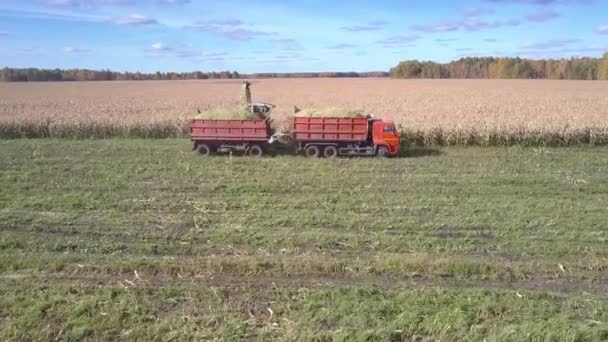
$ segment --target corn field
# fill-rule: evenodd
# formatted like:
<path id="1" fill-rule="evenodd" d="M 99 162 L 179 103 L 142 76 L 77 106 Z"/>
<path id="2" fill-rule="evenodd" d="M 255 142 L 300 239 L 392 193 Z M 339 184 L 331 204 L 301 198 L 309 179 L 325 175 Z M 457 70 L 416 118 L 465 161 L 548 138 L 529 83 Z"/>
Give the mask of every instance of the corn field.
<path id="1" fill-rule="evenodd" d="M 300 109 L 331 107 L 358 110 L 386 119 L 393 119 L 401 128 L 404 145 L 514 145 L 553 146 L 583 144 L 608 145 L 608 82 L 524 80 L 403 80 L 381 79 L 274 79 L 252 81 L 253 100 L 277 104 L 272 116 L 273 124 L 277 130 L 287 131 L 296 105 Z M 231 80 L 223 81 L 205 81 L 87 82 L 59 83 L 0 83 L 0 139 L 56 137 L 61 138 L 99 138 L 122 137 L 156 138 L 187 137 L 189 122 L 199 110 L 233 106 L 239 102 L 240 81 Z"/>

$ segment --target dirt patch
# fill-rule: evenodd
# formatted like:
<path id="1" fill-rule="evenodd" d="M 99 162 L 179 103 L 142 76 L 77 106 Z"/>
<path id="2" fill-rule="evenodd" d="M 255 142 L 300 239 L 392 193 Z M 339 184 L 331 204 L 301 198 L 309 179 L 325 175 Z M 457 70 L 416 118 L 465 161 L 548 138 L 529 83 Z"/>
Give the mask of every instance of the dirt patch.
<path id="1" fill-rule="evenodd" d="M 447 226 L 443 226 L 433 232 L 433 236 L 438 238 L 445 239 L 463 239 L 467 238 L 472 239 L 476 239 L 486 241 L 495 240 L 496 237 L 491 228 L 487 227 L 471 227 L 463 228 L 465 227 Z"/>
<path id="2" fill-rule="evenodd" d="M 446 227 L 438 230 L 433 233 L 433 236 L 444 239 L 458 239 L 463 238 L 466 236 L 462 231 L 455 228 L 450 227 Z"/>

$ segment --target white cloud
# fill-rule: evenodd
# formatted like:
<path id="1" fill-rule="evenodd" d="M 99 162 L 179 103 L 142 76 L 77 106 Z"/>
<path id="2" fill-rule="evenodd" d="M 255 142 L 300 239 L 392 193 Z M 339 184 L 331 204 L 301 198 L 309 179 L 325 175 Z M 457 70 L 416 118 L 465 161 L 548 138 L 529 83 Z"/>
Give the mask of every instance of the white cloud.
<path id="1" fill-rule="evenodd" d="M 127 6 L 135 4 L 135 0 L 44 0 L 43 3 L 48 6 L 53 7 L 84 7 L 107 6 Z"/>
<path id="2" fill-rule="evenodd" d="M 526 44 L 522 46 L 523 49 L 534 50 L 545 50 L 550 49 L 563 48 L 582 41 L 579 39 L 564 39 L 562 40 L 551 40 L 542 42 Z"/>
<path id="3" fill-rule="evenodd" d="M 191 2 L 190 0 L 157 0 L 155 1 L 157 4 L 168 5 L 180 5 L 187 4 Z"/>
<path id="4" fill-rule="evenodd" d="M 561 15 L 555 11 L 551 9 L 545 9 L 540 11 L 539 11 L 532 13 L 531 13 L 525 17 L 528 21 L 535 22 L 544 22 L 552 20 L 560 17 Z"/>
<path id="5" fill-rule="evenodd" d="M 118 25 L 142 26 L 147 25 L 156 25 L 160 23 L 156 19 L 142 15 L 138 14 L 133 14 L 126 16 L 116 17 L 111 21 Z"/>
<path id="6" fill-rule="evenodd" d="M 595 32 L 599 34 L 608 34 L 608 25 L 603 25 L 605 26 L 600 26 L 596 28 Z"/>
<path id="7" fill-rule="evenodd" d="M 64 52 L 74 54 L 87 53 L 92 51 L 92 50 L 87 48 L 73 47 L 65 47 L 63 50 Z"/>
<path id="8" fill-rule="evenodd" d="M 160 51 L 165 50 L 168 48 L 162 43 L 158 42 L 151 45 L 152 49 L 155 50 Z"/>
<path id="9" fill-rule="evenodd" d="M 80 6 L 80 2 L 76 0 L 48 0 L 43 3 L 49 6 L 64 7 L 75 7 Z"/>
<path id="10" fill-rule="evenodd" d="M 350 26 L 346 26 L 341 28 L 341 29 L 352 32 L 373 31 L 375 31 L 383 29 L 387 24 L 387 22 L 383 20 L 377 20 L 366 23 Z"/>
<path id="11" fill-rule="evenodd" d="M 487 8 L 479 8 L 475 7 L 477 8 L 467 8 L 462 11 L 462 16 L 467 17 L 477 17 L 486 14 L 491 14 L 495 13 L 495 10 Z"/>
<path id="12" fill-rule="evenodd" d="M 194 49 L 192 44 L 187 44 L 167 45 L 161 42 L 157 42 L 150 45 L 150 48 L 146 49 L 150 56 L 155 57 L 166 57 L 186 59 L 203 60 L 218 60 L 223 59 L 227 54 L 223 52 L 209 53 L 204 53 Z"/>
<path id="13" fill-rule="evenodd" d="M 420 38 L 419 36 L 415 35 L 395 35 L 397 36 L 392 36 L 382 40 L 378 41 L 377 43 L 382 45 L 385 47 L 392 47 L 403 46 L 414 42 Z"/>
<path id="14" fill-rule="evenodd" d="M 345 43 L 341 43 L 343 44 L 337 44 L 329 46 L 327 46 L 327 49 L 336 50 L 342 50 L 356 48 L 357 46 L 357 45 Z"/>
<path id="15" fill-rule="evenodd" d="M 255 29 L 252 25 L 244 23 L 244 22 L 238 19 L 222 19 L 216 20 L 198 21 L 190 25 L 184 27 L 222 35 L 227 39 L 238 41 L 248 41 L 261 36 L 269 36 L 276 35 L 276 32 L 268 32 Z"/>

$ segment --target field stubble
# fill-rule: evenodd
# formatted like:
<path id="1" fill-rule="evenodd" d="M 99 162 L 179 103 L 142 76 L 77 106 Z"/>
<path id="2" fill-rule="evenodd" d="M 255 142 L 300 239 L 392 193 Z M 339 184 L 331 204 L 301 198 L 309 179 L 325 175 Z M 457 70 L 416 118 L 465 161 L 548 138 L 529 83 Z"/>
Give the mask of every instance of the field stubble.
<path id="1" fill-rule="evenodd" d="M 341 107 L 364 111 L 383 118 L 395 120 L 402 128 L 404 145 L 549 145 L 608 144 L 608 82 L 517 80 L 402 80 L 380 79 L 271 79 L 253 81 L 254 100 L 271 102 L 277 105 L 272 117 L 277 129 L 287 130 L 294 106 L 306 108 Z M 176 81 L 0 84 L 0 138 L 36 137 L 101 138 L 116 136 L 154 138 L 179 137 L 188 135 L 188 123 L 198 109 L 203 110 L 219 106 L 231 106 L 238 102 L 240 81 L 236 80 L 215 81 Z"/>

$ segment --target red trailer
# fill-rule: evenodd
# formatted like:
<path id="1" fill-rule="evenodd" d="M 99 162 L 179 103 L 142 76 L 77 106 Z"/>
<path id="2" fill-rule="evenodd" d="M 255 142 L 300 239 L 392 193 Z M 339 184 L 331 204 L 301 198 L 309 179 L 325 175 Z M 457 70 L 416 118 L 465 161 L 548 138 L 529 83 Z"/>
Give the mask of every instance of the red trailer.
<path id="1" fill-rule="evenodd" d="M 397 155 L 399 149 L 400 139 L 394 123 L 369 117 L 351 118 L 295 117 L 292 132 L 292 137 L 297 146 L 298 152 L 303 151 L 307 157 L 318 157 L 322 156 L 330 158 L 340 155 L 349 156 L 381 156 L 385 157 Z"/>
<path id="2" fill-rule="evenodd" d="M 271 142 L 271 131 L 269 122 L 266 120 L 209 120 L 193 119 L 191 126 L 191 139 L 194 143 L 193 150 L 197 151 L 200 155 L 207 156 L 213 153 L 243 152 L 252 156 L 262 156 Z"/>

